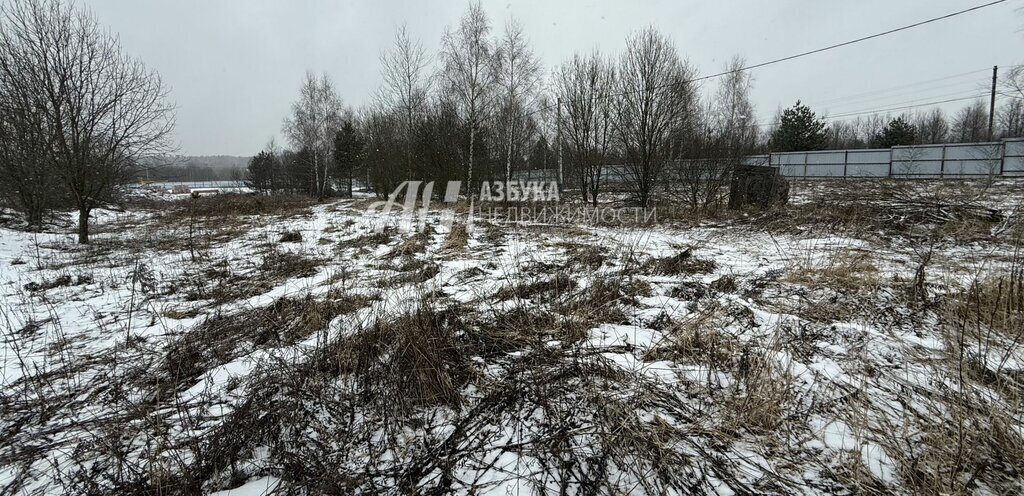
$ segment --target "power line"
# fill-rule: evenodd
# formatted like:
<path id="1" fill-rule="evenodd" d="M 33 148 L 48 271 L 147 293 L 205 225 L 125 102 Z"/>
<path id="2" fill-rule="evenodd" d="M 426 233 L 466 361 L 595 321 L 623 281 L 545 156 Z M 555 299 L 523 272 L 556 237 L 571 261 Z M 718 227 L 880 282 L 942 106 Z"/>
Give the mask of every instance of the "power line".
<path id="1" fill-rule="evenodd" d="M 935 82 L 943 81 L 980 73 L 990 73 L 992 67 L 988 67 L 981 69 L 928 80 L 881 89 L 869 91 L 821 101 L 815 102 L 815 106 L 823 106 L 840 101 L 874 95 L 882 93 L 887 93 L 896 90 L 900 90 L 928 84 Z M 960 81 L 962 82 L 953 83 L 948 86 L 958 85 L 976 81 Z M 947 87 L 946 84 L 940 87 Z"/>
<path id="2" fill-rule="evenodd" d="M 735 70 L 712 75 L 696 79 L 695 81 L 717 77 L 734 73 L 766 66 L 842 47 L 895 33 L 953 17 L 988 7 L 1005 2 L 1007 0 L 997 0 L 992 2 L 911 24 L 852 40 L 805 52 L 761 63 Z"/>
<path id="3" fill-rule="evenodd" d="M 987 96 L 989 90 L 985 88 L 980 88 L 976 90 L 963 90 L 941 95 L 934 95 L 924 98 L 886 104 L 879 108 L 843 111 L 836 115 L 821 117 L 825 119 L 832 119 L 844 116 L 855 116 L 889 111 L 906 108 L 913 108 L 951 101 L 960 101 L 975 98 L 981 98 Z M 969 74 L 975 74 L 981 72 L 991 72 L 990 68 L 949 76 L 907 85 L 908 86 L 957 77 Z M 1024 96 L 1012 94 L 1005 91 L 997 91 L 998 95 L 1013 99 L 1024 100 Z M 757 124 L 758 127 L 775 125 L 779 122 L 773 118 L 756 119 L 756 122 L 770 121 L 763 124 Z M 950 101 L 944 98 L 957 96 L 967 93 L 975 93 L 984 90 L 983 94 L 961 98 L 955 98 Z M 944 99 L 937 102 L 930 102 L 913 105 L 908 104 L 935 99 Z M 848 99 L 849 95 L 831 100 L 834 101 Z M 1005 67 L 1018 67 L 1015 65 L 1007 65 Z M 931 89 L 939 89 L 945 86 L 930 88 Z M 964 83 L 956 83 L 959 85 Z"/>
<path id="4" fill-rule="evenodd" d="M 970 91 L 983 89 L 983 85 L 978 79 L 974 79 L 948 84 L 943 84 L 926 87 L 920 87 L 882 94 L 871 97 L 857 98 L 846 97 L 834 98 L 827 103 L 823 101 L 814 101 L 808 106 L 819 108 L 827 108 L 834 111 L 838 108 L 849 107 L 862 107 L 866 105 L 878 106 L 901 103 L 902 99 L 911 97 L 930 98 L 935 99 L 943 97 L 942 93 Z M 927 97 L 929 94 L 938 96 Z M 987 70 L 991 74 L 991 67 Z"/>
<path id="5" fill-rule="evenodd" d="M 771 60 L 737 69 L 665 84 L 653 87 L 654 90 L 711 79 L 771 65 L 811 55 L 873 39 L 943 20 L 1006 2 L 1008 0 L 996 0 L 991 2 L 940 16 L 928 19 L 896 28 L 840 43 Z M 611 98 L 641 91 L 636 91 L 605 95 L 600 98 Z M 554 106 L 549 104 L 526 115 L 530 115 L 546 110 L 550 110 Z"/>
<path id="6" fill-rule="evenodd" d="M 823 117 L 826 119 L 835 119 L 860 115 L 888 112 L 899 110 L 903 110 L 920 107 L 961 101 L 977 99 L 986 96 L 987 92 L 970 96 L 923 103 L 919 104 L 885 108 L 874 109 Z"/>
<path id="7" fill-rule="evenodd" d="M 838 115 L 842 115 L 850 113 L 870 112 L 872 108 L 878 107 L 883 108 L 913 104 L 920 102 L 932 100 L 959 97 L 969 95 L 975 95 L 984 90 L 979 88 L 971 88 L 973 89 L 962 90 L 941 94 L 937 94 L 909 100 L 884 103 L 881 104 L 869 105 L 867 109 L 863 109 L 863 104 L 861 109 L 854 109 L 840 110 L 830 109 Z"/>
<path id="8" fill-rule="evenodd" d="M 905 110 L 934 105 L 968 100 L 972 100 L 985 97 L 988 93 L 982 93 L 966 97 L 948 99 L 917 104 L 894 107 L 878 108 L 834 115 L 829 115 L 820 117 L 821 120 L 832 120 L 874 114 L 885 113 L 900 110 Z M 767 127 L 780 124 L 778 120 L 773 119 L 769 122 L 761 124 L 757 124 L 758 127 Z"/>

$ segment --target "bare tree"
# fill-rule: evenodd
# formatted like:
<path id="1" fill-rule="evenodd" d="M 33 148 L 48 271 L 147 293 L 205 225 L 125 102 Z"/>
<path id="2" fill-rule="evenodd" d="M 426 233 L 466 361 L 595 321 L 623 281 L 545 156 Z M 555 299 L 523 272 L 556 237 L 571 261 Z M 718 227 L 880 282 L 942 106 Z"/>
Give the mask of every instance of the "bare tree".
<path id="1" fill-rule="evenodd" d="M 628 37 L 626 50 L 620 61 L 616 85 L 619 96 L 616 106 L 615 127 L 624 155 L 626 169 L 634 183 L 637 199 L 642 206 L 648 206 L 651 194 L 665 163 L 670 157 L 669 141 L 674 132 L 687 126 L 687 121 L 695 117 L 697 97 L 692 79 L 695 72 L 679 55 L 670 40 L 651 27 Z"/>
<path id="2" fill-rule="evenodd" d="M 828 147 L 831 149 L 846 149 L 863 148 L 866 141 L 859 134 L 859 125 L 854 121 L 838 121 L 833 123 L 828 127 L 829 142 Z"/>
<path id="3" fill-rule="evenodd" d="M 744 59 L 738 55 L 733 57 L 726 67 L 726 75 L 722 80 L 713 100 L 711 112 L 712 126 L 736 154 L 748 154 L 754 147 L 758 137 L 758 125 L 754 115 L 755 111 L 754 107 L 750 100 L 750 93 L 753 83 L 753 75 L 743 69 L 746 64 Z"/>
<path id="4" fill-rule="evenodd" d="M 327 75 L 323 74 L 319 79 L 311 72 L 307 72 L 305 81 L 300 92 L 300 99 L 292 104 L 292 116 L 284 121 L 284 131 L 293 145 L 300 151 L 307 151 L 311 176 L 310 193 L 314 195 L 321 201 L 325 198 L 330 181 L 334 137 L 342 122 L 342 108 L 341 101 L 334 88 L 333 83 Z"/>
<path id="5" fill-rule="evenodd" d="M 361 126 L 360 133 L 365 140 L 365 180 L 378 196 L 386 195 L 395 189 L 406 176 L 401 166 L 405 155 L 401 151 L 402 145 L 400 141 L 401 118 L 399 114 L 384 108 L 380 105 L 374 105 L 364 110 L 364 114 L 360 120 Z"/>
<path id="6" fill-rule="evenodd" d="M 706 115 L 693 116 L 692 125 L 679 127 L 676 133 L 678 145 L 690 159 L 673 161 L 666 175 L 676 191 L 694 208 L 710 209 L 724 204 L 725 194 L 733 172 L 756 147 L 758 136 L 757 124 L 749 94 L 753 83 L 752 76 L 744 70 L 745 61 L 737 55 L 725 66 L 726 73 L 712 99 L 708 102 Z"/>
<path id="7" fill-rule="evenodd" d="M 1000 136 L 1004 138 L 1011 138 L 1024 137 L 1024 100 L 1015 98 L 1009 100 L 998 112 L 998 117 L 1000 132 Z"/>
<path id="8" fill-rule="evenodd" d="M 1000 83 L 1004 93 L 1007 93 L 1014 97 L 1024 99 L 1024 65 L 1016 65 L 1005 71 Z"/>
<path id="9" fill-rule="evenodd" d="M 615 83 L 613 62 L 604 60 L 597 51 L 585 58 L 577 53 L 569 62 L 558 69 L 553 83 L 555 92 L 563 108 L 560 125 L 563 136 L 563 142 L 567 144 L 572 166 L 579 176 L 581 192 L 584 202 L 590 201 L 597 205 L 604 165 L 611 147 L 612 131 L 612 93 Z"/>
<path id="10" fill-rule="evenodd" d="M 24 88 L 19 80 L 9 80 L 6 71 L 0 70 L 0 205 L 5 204 L 24 214 L 29 227 L 36 228 L 42 226 L 44 214 L 59 204 L 62 189 L 49 160 L 49 141 L 42 113 L 35 111 L 37 94 Z"/>
<path id="11" fill-rule="evenodd" d="M 956 142 L 978 142 L 987 140 L 988 118 L 988 111 L 987 106 L 983 101 L 979 100 L 961 109 L 954 118 L 951 128 L 951 139 Z"/>
<path id="12" fill-rule="evenodd" d="M 918 141 L 922 144 L 933 144 L 944 143 L 947 141 L 949 132 L 949 125 L 946 119 L 945 115 L 941 109 L 935 108 L 929 112 L 917 114 L 914 118 L 914 125 L 916 129 Z"/>
<path id="13" fill-rule="evenodd" d="M 863 141 L 866 146 L 870 146 L 870 141 L 884 129 L 889 120 L 887 115 L 883 115 L 874 113 L 868 116 L 858 117 L 855 121 L 858 125 L 858 135 Z"/>
<path id="14" fill-rule="evenodd" d="M 429 62 L 421 43 L 411 40 L 404 23 L 396 32 L 394 43 L 391 50 L 381 55 L 383 83 L 380 99 L 382 106 L 396 112 L 401 116 L 402 131 L 402 140 L 406 164 L 406 179 L 413 179 L 413 144 L 416 125 L 421 121 L 426 109 L 429 86 L 426 71 Z"/>
<path id="15" fill-rule="evenodd" d="M 1005 138 L 1024 136 L 1024 65 L 1018 65 L 1010 68 L 1005 72 L 1000 82 L 1002 93 L 1009 101 L 1001 107 L 998 115 L 1001 136 Z"/>
<path id="16" fill-rule="evenodd" d="M 513 19 L 507 22 L 503 36 L 498 43 L 495 55 L 497 72 L 495 76 L 496 83 L 501 91 L 501 107 L 499 123 L 500 134 L 503 138 L 505 161 L 505 170 L 504 179 L 509 182 L 512 177 L 513 156 L 522 154 L 531 136 L 536 130 L 535 126 L 529 125 L 529 117 L 537 102 L 541 68 L 531 49 L 519 23 Z"/>
<path id="17" fill-rule="evenodd" d="M 461 118 L 466 124 L 469 134 L 468 154 L 466 160 L 467 182 L 472 189 L 473 173 L 476 157 L 476 144 L 481 124 L 490 113 L 493 102 L 493 92 L 495 73 L 493 60 L 494 48 L 493 41 L 489 38 L 490 23 L 478 0 L 470 4 L 469 9 L 461 20 L 457 30 L 446 32 L 442 40 L 442 56 L 444 60 L 442 75 L 446 87 L 443 94 L 453 100 Z"/>
<path id="18" fill-rule="evenodd" d="M 149 70 L 139 61 L 123 54 L 118 39 L 103 28 L 92 14 L 54 0 L 14 0 L 0 7 L 0 70 L 5 85 L 17 81 L 15 91 L 26 97 L 19 100 L 7 100 L 9 104 L 21 106 L 21 114 L 35 113 L 36 136 L 45 139 L 45 156 L 79 213 L 78 241 L 86 244 L 89 239 L 88 221 L 91 210 L 111 201 L 117 193 L 118 186 L 129 180 L 141 158 L 167 152 L 169 148 L 169 135 L 173 127 L 173 107 L 166 102 L 167 90 L 157 73 Z"/>

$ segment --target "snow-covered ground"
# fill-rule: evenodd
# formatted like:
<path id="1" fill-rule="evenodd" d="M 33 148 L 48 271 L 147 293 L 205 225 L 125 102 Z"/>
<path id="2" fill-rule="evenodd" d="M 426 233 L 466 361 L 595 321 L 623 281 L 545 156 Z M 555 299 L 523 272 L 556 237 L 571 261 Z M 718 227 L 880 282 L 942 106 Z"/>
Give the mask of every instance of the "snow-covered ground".
<path id="1" fill-rule="evenodd" d="M 244 495 L 290 490 L 314 494 L 361 492 L 683 494 L 958 492 L 1011 493 L 1024 490 L 1024 428 L 1021 417 L 1021 315 L 1012 298 L 990 307 L 978 296 L 990 281 L 1020 281 L 1015 239 L 1018 187 L 1006 183 L 985 199 L 1010 217 L 982 225 L 973 220 L 914 229 L 851 222 L 801 224 L 796 209 L 813 209 L 828 187 L 816 182 L 807 192 L 795 188 L 792 226 L 780 227 L 777 212 L 699 222 L 664 221 L 656 225 L 565 225 L 477 222 L 464 238 L 441 221 L 448 212 L 432 211 L 423 234 L 390 215 L 366 212 L 368 200 L 342 200 L 251 215 L 217 215 L 176 206 L 164 211 L 97 211 L 92 245 L 75 246 L 73 231 L 33 233 L 0 228 L 0 381 L 0 492 L 15 494 L 189 492 Z"/>

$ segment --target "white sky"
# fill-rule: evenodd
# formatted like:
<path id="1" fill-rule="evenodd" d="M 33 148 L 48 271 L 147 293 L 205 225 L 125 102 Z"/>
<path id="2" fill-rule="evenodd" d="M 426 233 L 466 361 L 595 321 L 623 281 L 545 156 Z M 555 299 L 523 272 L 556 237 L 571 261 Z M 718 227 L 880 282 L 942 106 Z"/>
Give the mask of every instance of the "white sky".
<path id="1" fill-rule="evenodd" d="M 444 27 L 455 25 L 468 4 L 464 1 L 334 1 L 322 0 L 280 1 L 188 0 L 169 2 L 118 0 L 78 0 L 121 37 L 125 50 L 158 71 L 171 87 L 171 98 L 178 105 L 176 133 L 182 155 L 253 155 L 272 137 L 276 138 L 306 70 L 329 73 L 347 105 L 355 107 L 371 101 L 380 84 L 379 53 L 392 43 L 395 27 L 403 22 L 435 58 Z M 520 19 L 537 55 L 548 70 L 578 51 L 587 52 L 596 47 L 605 53 L 620 53 L 627 34 L 650 24 L 671 37 L 681 53 L 704 74 L 718 72 L 730 57 L 739 53 L 751 64 L 826 46 L 979 5 L 987 0 L 821 0 L 615 1 L 514 0 L 483 3 L 498 33 L 510 15 Z M 821 116 L 970 96 L 987 92 L 992 66 L 1024 63 L 1024 0 L 1013 1 L 866 42 L 755 70 L 753 97 L 761 123 L 769 121 L 779 106 L 789 106 L 800 98 Z M 976 74 L 878 93 L 883 90 L 972 71 Z M 956 102 L 942 106 L 951 111 L 969 102 Z"/>

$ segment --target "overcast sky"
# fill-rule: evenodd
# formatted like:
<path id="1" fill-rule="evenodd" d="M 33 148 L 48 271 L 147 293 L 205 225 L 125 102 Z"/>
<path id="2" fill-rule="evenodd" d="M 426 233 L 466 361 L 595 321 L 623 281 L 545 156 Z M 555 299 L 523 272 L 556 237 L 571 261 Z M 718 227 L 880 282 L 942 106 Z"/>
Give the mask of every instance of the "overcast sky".
<path id="1" fill-rule="evenodd" d="M 280 139 L 281 123 L 297 93 L 306 69 L 330 74 L 347 106 L 357 107 L 372 100 L 380 84 L 379 53 L 392 43 L 395 28 L 403 22 L 435 58 L 445 27 L 455 25 L 466 8 L 466 1 L 329 1 L 325 0 L 279 1 L 182 0 L 171 2 L 116 0 L 80 0 L 120 37 L 126 50 L 160 73 L 171 87 L 172 100 L 178 105 L 176 133 L 182 155 L 253 155 L 272 137 Z M 982 4 L 985 0 L 732 1 L 624 1 L 508 0 L 483 3 L 497 32 L 510 16 L 520 20 L 544 66 L 549 69 L 579 51 L 621 52 L 626 35 L 649 24 L 671 37 L 681 54 L 705 74 L 719 71 L 730 57 L 739 53 L 751 64 L 830 45 Z M 1013 1 L 862 43 L 755 70 L 754 102 L 761 122 L 769 121 L 779 106 L 790 106 L 799 98 L 819 113 L 839 114 L 964 97 L 985 92 L 992 66 L 1024 63 L 1024 17 L 1021 0 Z M 944 105 L 952 111 L 969 101 Z"/>

